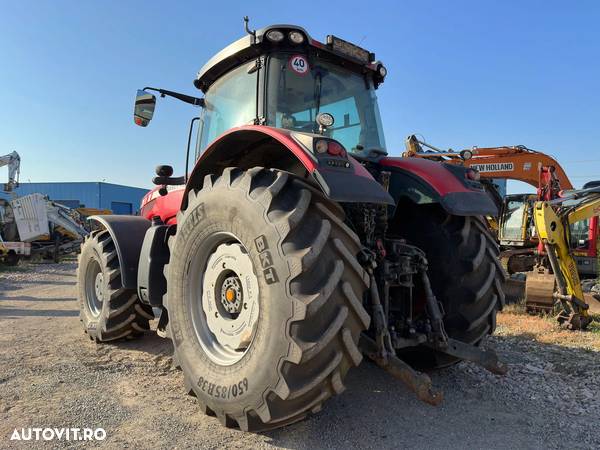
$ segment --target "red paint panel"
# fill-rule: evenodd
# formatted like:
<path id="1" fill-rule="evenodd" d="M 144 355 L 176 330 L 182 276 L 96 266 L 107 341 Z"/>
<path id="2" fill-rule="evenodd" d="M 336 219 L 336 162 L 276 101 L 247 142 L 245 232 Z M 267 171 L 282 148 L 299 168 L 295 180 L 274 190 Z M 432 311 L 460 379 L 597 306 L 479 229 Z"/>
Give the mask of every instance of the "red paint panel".
<path id="1" fill-rule="evenodd" d="M 318 163 L 312 156 L 309 151 L 292 137 L 292 131 L 288 130 L 260 125 L 245 125 L 247 126 L 236 127 L 228 130 L 222 134 L 209 144 L 195 164 L 189 179 L 194 179 L 197 173 L 202 171 L 203 164 L 211 156 L 214 151 L 219 151 L 220 145 L 226 145 L 230 140 L 232 141 L 237 138 L 254 139 L 261 138 L 267 136 L 272 138 L 280 143 L 295 155 L 308 172 L 312 174 L 317 168 Z M 186 187 L 186 193 L 189 188 Z"/>
<path id="2" fill-rule="evenodd" d="M 180 209 L 185 187 L 181 186 L 176 189 L 169 191 L 166 196 L 161 196 L 158 192 L 159 188 L 158 187 L 149 192 L 142 200 L 141 215 L 150 220 L 155 216 L 160 216 L 163 222 L 171 224 L 176 222 L 175 218 Z"/>
<path id="3" fill-rule="evenodd" d="M 380 162 L 381 166 L 386 167 L 395 167 L 409 172 L 422 179 L 438 192 L 442 196 L 452 192 L 474 192 L 462 184 L 460 180 L 440 163 L 422 158 L 383 158 Z"/>

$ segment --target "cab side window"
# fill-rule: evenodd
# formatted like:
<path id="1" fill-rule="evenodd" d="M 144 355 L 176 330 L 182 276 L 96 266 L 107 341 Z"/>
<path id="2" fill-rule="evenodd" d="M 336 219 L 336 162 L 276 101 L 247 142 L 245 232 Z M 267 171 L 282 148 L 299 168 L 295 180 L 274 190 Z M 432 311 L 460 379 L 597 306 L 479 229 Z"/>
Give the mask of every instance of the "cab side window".
<path id="1" fill-rule="evenodd" d="M 204 99 L 206 105 L 201 114 L 199 136 L 197 147 L 197 157 L 216 138 L 231 128 L 254 123 L 257 113 L 256 97 L 257 81 L 257 70 L 248 75 L 248 69 L 255 65 L 251 63 L 240 66 L 215 82 L 206 93 Z"/>

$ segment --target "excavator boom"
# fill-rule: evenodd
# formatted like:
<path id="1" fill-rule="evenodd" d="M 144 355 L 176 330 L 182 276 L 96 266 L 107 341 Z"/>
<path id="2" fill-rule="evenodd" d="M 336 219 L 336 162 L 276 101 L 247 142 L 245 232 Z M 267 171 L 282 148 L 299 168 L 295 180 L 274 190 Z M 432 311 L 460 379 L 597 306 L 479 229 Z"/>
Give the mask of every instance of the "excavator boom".
<path id="1" fill-rule="evenodd" d="M 4 186 L 4 191 L 9 192 L 13 191 L 14 187 L 18 187 L 20 168 L 20 158 L 19 154 L 15 150 L 11 153 L 0 157 L 0 167 L 7 165 L 8 167 L 8 182 Z"/>
<path id="2" fill-rule="evenodd" d="M 558 162 L 552 157 L 543 153 L 527 149 L 523 150 L 513 147 L 507 148 L 499 148 L 500 151 L 496 153 L 491 153 L 492 149 L 474 149 L 472 158 L 464 162 L 465 166 L 477 169 L 483 178 L 506 178 L 521 181 L 529 184 L 537 188 L 539 185 L 539 176 L 540 170 L 544 167 L 553 167 L 555 175 L 562 189 L 573 189 L 573 186 L 566 174 Z M 513 152 L 504 152 L 503 149 L 515 149 L 520 150 Z"/>
<path id="3" fill-rule="evenodd" d="M 552 157 L 544 153 L 530 149 L 522 145 L 514 146 L 488 147 L 467 149 L 459 152 L 449 151 L 442 151 L 418 139 L 414 135 L 408 137 L 406 143 L 406 150 L 402 156 L 444 160 L 451 163 L 459 164 L 478 170 L 482 178 L 501 179 L 509 179 L 521 181 L 538 188 L 540 181 L 540 168 L 545 167 L 553 167 L 554 174 L 562 189 L 572 190 L 573 186 L 565 172 L 557 161 Z M 435 151 L 424 151 L 422 146 L 428 147 Z"/>

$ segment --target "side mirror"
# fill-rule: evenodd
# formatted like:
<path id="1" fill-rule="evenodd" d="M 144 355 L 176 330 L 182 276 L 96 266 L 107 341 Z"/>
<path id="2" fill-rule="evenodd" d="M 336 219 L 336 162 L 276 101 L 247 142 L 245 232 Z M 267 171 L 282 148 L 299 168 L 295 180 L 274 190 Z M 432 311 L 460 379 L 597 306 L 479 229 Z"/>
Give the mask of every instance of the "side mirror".
<path id="1" fill-rule="evenodd" d="M 152 94 L 144 90 L 138 90 L 136 97 L 134 111 L 134 123 L 139 126 L 146 127 L 149 123 L 152 118 L 155 109 L 156 101 L 156 97 Z"/>

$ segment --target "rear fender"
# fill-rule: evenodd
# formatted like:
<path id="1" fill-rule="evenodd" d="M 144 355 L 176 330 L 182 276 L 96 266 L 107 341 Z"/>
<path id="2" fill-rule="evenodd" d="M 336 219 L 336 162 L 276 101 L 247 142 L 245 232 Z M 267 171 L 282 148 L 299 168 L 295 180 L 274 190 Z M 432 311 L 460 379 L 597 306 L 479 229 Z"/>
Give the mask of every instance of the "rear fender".
<path id="1" fill-rule="evenodd" d="M 390 184 L 390 193 L 394 199 L 396 204 L 406 197 L 417 204 L 438 203 L 450 214 L 461 216 L 486 215 L 498 216 L 498 208 L 481 183 L 467 179 L 465 175 L 466 168 L 454 165 L 441 163 L 421 158 L 383 158 L 379 161 L 382 170 L 391 171 Z"/>
<path id="2" fill-rule="evenodd" d="M 121 274 L 122 286 L 128 289 L 137 289 L 138 265 L 143 242 L 146 234 L 152 223 L 143 217 L 138 216 L 116 215 L 102 215 L 100 216 L 90 216 L 87 220 L 99 224 L 108 231 L 114 243 L 119 262 Z"/>
<path id="3" fill-rule="evenodd" d="M 146 231 L 140 253 L 138 265 L 137 286 L 138 296 L 143 303 L 156 307 L 163 306 L 163 298 L 167 291 L 167 281 L 164 274 L 165 265 L 169 263 L 170 253 L 168 246 L 168 237 L 175 232 L 176 227 L 164 224 L 160 221 L 153 221 L 151 227 Z"/>
<path id="4" fill-rule="evenodd" d="M 315 142 L 320 139 L 332 140 L 323 136 L 263 126 L 250 125 L 232 129 L 220 136 L 206 149 L 198 160 L 190 176 L 183 198 L 182 209 L 187 208 L 187 194 L 189 190 L 201 187 L 205 176 L 209 174 L 221 174 L 226 167 L 238 167 L 242 169 L 248 169 L 259 166 L 287 171 L 297 175 L 318 186 L 327 197 L 333 201 L 388 204 L 394 204 L 393 199 L 362 165 L 351 157 L 335 156 L 318 154 L 314 149 Z"/>

